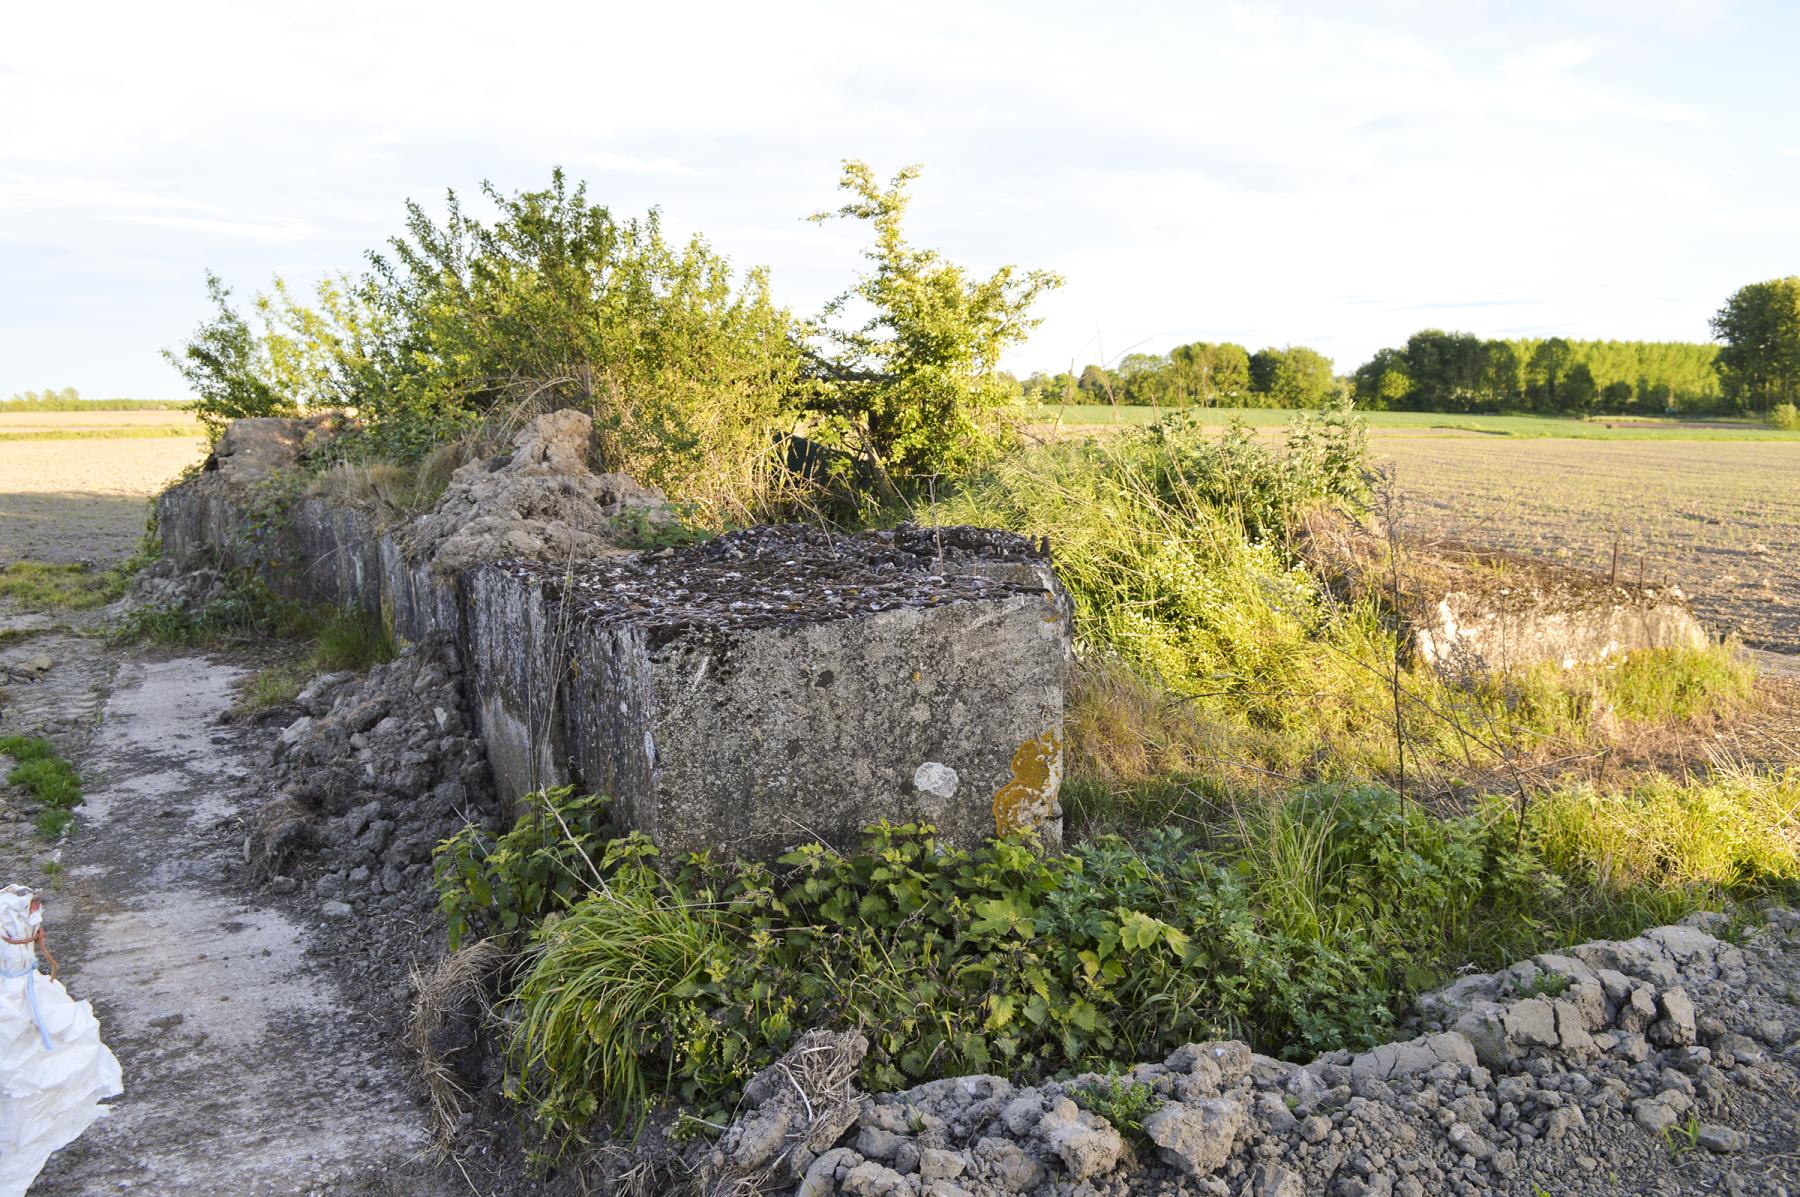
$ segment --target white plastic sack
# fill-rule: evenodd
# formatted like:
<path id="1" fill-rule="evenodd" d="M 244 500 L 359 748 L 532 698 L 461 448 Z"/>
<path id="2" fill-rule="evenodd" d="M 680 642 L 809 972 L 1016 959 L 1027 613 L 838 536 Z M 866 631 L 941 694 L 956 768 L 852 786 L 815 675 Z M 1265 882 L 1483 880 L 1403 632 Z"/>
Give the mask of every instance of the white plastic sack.
<path id="1" fill-rule="evenodd" d="M 88 1001 L 74 1001 L 59 981 L 37 971 L 37 939 L 43 915 L 34 892 L 13 884 L 0 891 L 0 1017 L 0 1197 L 22 1197 L 52 1152 L 77 1138 L 94 1121 L 109 1111 L 101 1102 L 122 1092 L 121 1069 L 115 1056 L 100 1040 L 98 1024 Z"/>

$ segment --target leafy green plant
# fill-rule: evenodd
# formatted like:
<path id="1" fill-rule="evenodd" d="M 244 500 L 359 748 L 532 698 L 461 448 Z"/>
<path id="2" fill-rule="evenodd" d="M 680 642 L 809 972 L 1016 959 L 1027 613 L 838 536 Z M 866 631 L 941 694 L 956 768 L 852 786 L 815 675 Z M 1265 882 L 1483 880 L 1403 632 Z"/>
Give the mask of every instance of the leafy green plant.
<path id="1" fill-rule="evenodd" d="M 1097 1081 L 1071 1086 L 1067 1094 L 1081 1107 L 1104 1118 L 1119 1132 L 1140 1145 L 1146 1141 L 1143 1129 L 1144 1120 L 1162 1104 L 1150 1085 L 1113 1074 Z"/>
<path id="2" fill-rule="evenodd" d="M 1767 422 L 1770 427 L 1782 431 L 1800 431 L 1800 408 L 1790 401 L 1773 405 L 1768 414 Z"/>
<path id="3" fill-rule="evenodd" d="M 1684 1123 L 1663 1128 L 1662 1135 L 1671 1157 L 1678 1158 L 1692 1151 L 1698 1146 L 1701 1124 L 1696 1114 L 1690 1113 Z"/>
<path id="4" fill-rule="evenodd" d="M 569 786 L 527 794 L 518 801 L 523 810 L 511 830 L 496 837 L 471 824 L 440 844 L 435 855 L 435 875 L 451 951 L 474 939 L 496 934 L 525 935 L 548 915 L 566 909 L 600 882 L 599 863 L 612 830 L 607 815 L 607 800 L 591 796 L 574 796 Z"/>
<path id="5" fill-rule="evenodd" d="M 1557 997 L 1566 992 L 1571 982 L 1569 977 L 1557 973 L 1540 972 L 1528 983 L 1521 988 L 1521 995 L 1535 997 Z"/>

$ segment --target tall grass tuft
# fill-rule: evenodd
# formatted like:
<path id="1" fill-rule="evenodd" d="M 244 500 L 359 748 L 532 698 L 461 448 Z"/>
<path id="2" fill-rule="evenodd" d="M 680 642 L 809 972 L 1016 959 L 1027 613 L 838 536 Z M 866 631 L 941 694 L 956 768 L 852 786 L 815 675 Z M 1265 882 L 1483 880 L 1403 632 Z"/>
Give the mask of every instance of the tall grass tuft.
<path id="1" fill-rule="evenodd" d="M 528 1098 L 542 1120 L 572 1132 L 603 1111 L 621 1127 L 642 1116 L 654 1095 L 668 1086 L 677 1064 L 676 1014 L 687 989 L 724 953 L 723 939 L 706 914 L 662 896 L 648 880 L 625 873 L 544 927 L 530 954 L 516 997 L 520 1012 L 512 1044 Z M 660 1064 L 661 1076 L 646 1075 Z"/>
<path id="2" fill-rule="evenodd" d="M 1681 781 L 1657 774 L 1618 794 L 1581 786 L 1553 793 L 1534 804 L 1526 821 L 1526 838 L 1557 871 L 1586 876 L 1607 892 L 1618 894 L 1645 887 L 1690 890 L 1705 895 L 1800 891 L 1800 769 L 1770 775 L 1733 769 L 1700 781 Z"/>

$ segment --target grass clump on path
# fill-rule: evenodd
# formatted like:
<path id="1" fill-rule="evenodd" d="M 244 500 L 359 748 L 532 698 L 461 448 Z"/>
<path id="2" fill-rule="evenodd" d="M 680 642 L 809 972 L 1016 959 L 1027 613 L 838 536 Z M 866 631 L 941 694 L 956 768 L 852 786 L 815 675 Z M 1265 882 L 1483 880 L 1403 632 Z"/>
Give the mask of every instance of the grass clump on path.
<path id="1" fill-rule="evenodd" d="M 73 818 L 72 808 L 84 801 L 80 779 L 74 768 L 56 752 L 54 745 L 45 739 L 20 736 L 0 737 L 0 755 L 8 756 L 15 762 L 6 776 L 7 784 L 21 789 L 44 806 L 34 817 L 34 825 L 45 838 L 54 839 L 61 835 Z"/>

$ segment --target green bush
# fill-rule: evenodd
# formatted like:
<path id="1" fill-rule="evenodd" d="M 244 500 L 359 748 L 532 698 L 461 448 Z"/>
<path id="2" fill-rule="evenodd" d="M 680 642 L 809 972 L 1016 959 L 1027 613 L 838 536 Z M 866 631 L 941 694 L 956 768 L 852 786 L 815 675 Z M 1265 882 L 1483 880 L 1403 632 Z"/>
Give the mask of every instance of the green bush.
<path id="1" fill-rule="evenodd" d="M 497 211 L 491 222 L 470 214 L 452 192 L 441 226 L 417 203 L 408 203 L 406 227 L 364 275 L 328 278 L 306 302 L 277 280 L 272 294 L 258 296 L 253 319 L 238 313 L 216 277 L 207 280 L 217 312 L 185 346 L 168 354 L 200 397 L 195 409 L 215 432 L 229 418 L 328 407 L 355 408 L 360 421 L 335 452 L 408 463 L 479 429 L 500 435 L 541 411 L 574 406 L 594 415 L 601 462 L 701 507 L 713 521 L 746 515 L 772 486 L 771 439 L 799 368 L 799 330 L 788 313 L 774 304 L 763 271 L 735 275 L 729 262 L 698 237 L 672 245 L 654 209 L 642 219 L 619 220 L 557 172 L 545 190 L 506 194 L 484 184 L 481 198 Z"/>
<path id="2" fill-rule="evenodd" d="M 565 910 L 600 881 L 598 858 L 611 834 L 606 800 L 592 796 L 576 797 L 568 787 L 530 793 L 518 800 L 523 809 L 512 829 L 497 837 L 471 824 L 440 844 L 435 855 L 435 875 L 451 951 L 473 939 L 498 934 L 524 934 L 550 914 Z"/>
<path id="3" fill-rule="evenodd" d="M 1767 422 L 1771 428 L 1786 431 L 1800 431 L 1800 408 L 1790 402 L 1775 404 L 1768 413 Z"/>

